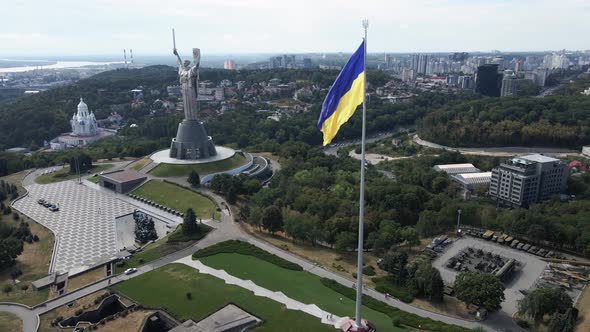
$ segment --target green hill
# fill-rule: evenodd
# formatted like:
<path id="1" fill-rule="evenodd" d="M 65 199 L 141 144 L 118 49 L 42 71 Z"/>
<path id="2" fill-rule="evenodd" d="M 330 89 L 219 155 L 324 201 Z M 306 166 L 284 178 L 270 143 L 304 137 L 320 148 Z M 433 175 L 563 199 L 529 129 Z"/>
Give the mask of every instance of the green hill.
<path id="1" fill-rule="evenodd" d="M 34 147 L 42 144 L 44 140 L 48 140 L 62 133 L 70 130 L 69 119 L 76 109 L 80 96 L 84 97 L 86 102 L 99 119 L 107 117 L 111 110 L 109 106 L 123 104 L 122 114 L 127 118 L 133 115 L 129 105 L 132 98 L 130 90 L 140 85 L 147 89 L 155 89 L 165 93 L 165 87 L 177 81 L 177 74 L 175 68 L 168 66 L 150 66 L 140 69 L 120 69 L 101 73 L 68 86 L 53 89 L 30 96 L 21 97 L 14 100 L 0 103 L 0 150 L 16 146 Z M 146 93 L 146 102 L 157 98 Z"/>

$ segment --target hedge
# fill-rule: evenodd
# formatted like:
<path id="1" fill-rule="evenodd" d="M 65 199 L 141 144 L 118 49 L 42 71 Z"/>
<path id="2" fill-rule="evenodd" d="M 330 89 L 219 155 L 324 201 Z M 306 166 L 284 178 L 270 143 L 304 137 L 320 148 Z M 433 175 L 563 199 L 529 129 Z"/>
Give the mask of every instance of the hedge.
<path id="1" fill-rule="evenodd" d="M 245 255 L 253 256 L 286 269 L 298 271 L 303 271 L 302 267 L 298 265 L 261 249 L 249 243 L 237 240 L 230 240 L 221 242 L 193 253 L 193 259 L 211 256 L 222 253 L 235 253 Z"/>
<path id="2" fill-rule="evenodd" d="M 426 318 L 421 317 L 398 309 L 390 306 L 380 301 L 366 295 L 363 295 L 362 301 L 365 306 L 374 310 L 384 313 L 393 319 L 398 318 L 402 325 L 418 328 L 424 330 L 442 332 L 465 332 L 470 330 L 459 326 L 452 325 Z M 321 281 L 323 285 L 353 300 L 356 298 L 356 290 L 345 286 L 331 279 L 326 278 L 322 278 Z"/>
<path id="3" fill-rule="evenodd" d="M 402 301 L 406 303 L 410 303 L 415 298 L 405 286 L 401 286 L 397 284 L 388 276 L 383 277 L 375 277 L 371 279 L 375 284 L 375 290 L 381 293 L 389 294 L 393 297 Z"/>

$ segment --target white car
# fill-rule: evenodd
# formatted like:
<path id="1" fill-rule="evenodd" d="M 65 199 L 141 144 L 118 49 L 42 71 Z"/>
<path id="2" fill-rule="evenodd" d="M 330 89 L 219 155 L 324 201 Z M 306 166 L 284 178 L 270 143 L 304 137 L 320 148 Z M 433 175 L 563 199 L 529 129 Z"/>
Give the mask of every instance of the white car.
<path id="1" fill-rule="evenodd" d="M 129 275 L 134 273 L 138 271 L 137 270 L 136 268 L 129 268 L 125 270 L 124 273 L 124 274 Z"/>

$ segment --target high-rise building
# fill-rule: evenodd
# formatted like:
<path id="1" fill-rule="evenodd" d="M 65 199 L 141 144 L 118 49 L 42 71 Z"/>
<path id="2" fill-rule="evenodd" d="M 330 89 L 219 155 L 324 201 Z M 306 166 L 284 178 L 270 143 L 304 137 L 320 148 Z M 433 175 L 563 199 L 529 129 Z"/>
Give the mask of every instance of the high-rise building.
<path id="1" fill-rule="evenodd" d="M 418 58 L 418 65 L 417 74 L 420 74 L 425 75 L 427 72 L 428 62 L 429 56 L 426 54 L 420 54 Z"/>
<path id="2" fill-rule="evenodd" d="M 271 57 L 269 60 L 269 69 L 281 68 L 282 66 L 282 57 L 280 56 L 274 56 L 276 57 Z"/>
<path id="3" fill-rule="evenodd" d="M 473 77 L 469 75 L 461 75 L 463 76 L 459 76 L 458 83 L 460 88 L 465 90 L 469 90 L 473 89 L 474 86 L 473 81 Z"/>
<path id="4" fill-rule="evenodd" d="M 385 54 L 384 58 L 385 68 L 386 69 L 387 69 L 391 68 L 392 60 L 392 59 L 390 54 Z"/>
<path id="5" fill-rule="evenodd" d="M 508 96 L 512 96 L 516 95 L 518 87 L 518 83 L 522 81 L 518 79 L 513 70 L 505 70 L 503 74 L 503 76 L 501 86 L 501 96 L 503 97 Z"/>
<path id="6" fill-rule="evenodd" d="M 476 77 L 476 87 L 475 91 L 483 95 L 493 97 L 500 97 L 501 91 L 502 75 L 498 73 L 498 64 L 486 64 L 478 67 Z"/>
<path id="7" fill-rule="evenodd" d="M 303 61 L 303 68 L 308 69 L 312 68 L 312 62 L 311 58 L 304 58 Z"/>
<path id="8" fill-rule="evenodd" d="M 453 86 L 453 87 L 458 85 L 459 79 L 458 75 L 454 74 L 449 74 L 447 77 L 447 83 L 449 86 Z"/>
<path id="9" fill-rule="evenodd" d="M 413 69 L 403 68 L 402 71 L 402 81 L 406 82 L 411 81 L 413 81 L 415 78 L 415 73 Z"/>
<path id="10" fill-rule="evenodd" d="M 489 190 L 490 195 L 501 205 L 515 207 L 527 207 L 532 203 L 548 199 L 552 196 L 562 193 L 566 188 L 568 168 L 566 163 L 558 159 L 538 154 L 530 155 L 509 159 L 492 170 L 492 175 Z"/>
<path id="11" fill-rule="evenodd" d="M 514 71 L 515 73 L 519 73 L 522 69 L 522 63 L 520 58 L 515 58 Z"/>

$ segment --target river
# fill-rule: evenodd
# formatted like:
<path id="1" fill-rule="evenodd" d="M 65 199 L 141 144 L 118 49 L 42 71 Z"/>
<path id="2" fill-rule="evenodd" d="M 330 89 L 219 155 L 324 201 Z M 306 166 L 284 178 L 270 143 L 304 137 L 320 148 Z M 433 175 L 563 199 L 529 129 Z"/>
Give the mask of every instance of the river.
<path id="1" fill-rule="evenodd" d="M 52 69 L 73 68 L 77 68 L 89 66 L 101 66 L 115 64 L 119 64 L 123 63 L 122 61 L 114 62 L 101 62 L 79 61 L 56 61 L 56 63 L 54 64 L 42 66 L 26 66 L 12 67 L 0 68 L 0 73 L 13 73 L 24 72 L 39 69 Z"/>

